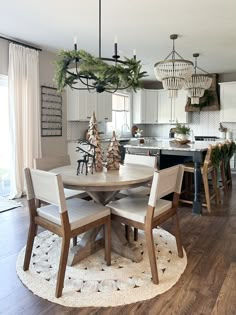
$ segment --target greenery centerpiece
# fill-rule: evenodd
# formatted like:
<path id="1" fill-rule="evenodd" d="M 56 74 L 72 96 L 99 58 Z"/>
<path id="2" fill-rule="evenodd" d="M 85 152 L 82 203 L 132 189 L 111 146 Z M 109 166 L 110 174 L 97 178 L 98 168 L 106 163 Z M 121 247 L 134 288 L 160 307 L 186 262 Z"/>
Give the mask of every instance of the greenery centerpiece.
<path id="1" fill-rule="evenodd" d="M 83 50 L 74 50 L 68 51 L 62 50 L 57 54 L 58 58 L 55 62 L 56 66 L 56 71 L 54 79 L 57 85 L 58 90 L 62 91 L 64 87 L 69 86 L 73 88 L 75 83 L 84 81 L 87 85 L 89 81 L 89 87 L 100 93 L 106 90 L 113 92 L 119 89 L 132 88 L 135 92 L 140 86 L 140 79 L 148 75 L 146 72 L 141 70 L 141 61 L 136 60 L 136 58 L 125 58 L 125 61 L 116 63 L 112 65 L 105 61 L 101 58 L 95 57 Z M 76 67 L 76 72 L 71 70 Z"/>
<path id="2" fill-rule="evenodd" d="M 179 123 L 176 124 L 175 132 L 175 136 L 176 140 L 183 141 L 184 141 L 188 140 L 189 134 L 190 136 L 190 131 L 191 131 L 190 127 L 183 125 L 182 125 Z"/>

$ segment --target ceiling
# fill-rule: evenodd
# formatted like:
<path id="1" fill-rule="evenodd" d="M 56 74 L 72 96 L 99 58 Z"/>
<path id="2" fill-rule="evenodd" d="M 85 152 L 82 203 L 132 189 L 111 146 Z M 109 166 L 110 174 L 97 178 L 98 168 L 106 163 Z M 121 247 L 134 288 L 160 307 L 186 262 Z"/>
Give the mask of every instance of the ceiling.
<path id="1" fill-rule="evenodd" d="M 137 58 L 142 60 L 143 67 L 149 74 L 148 80 L 155 80 L 153 69 L 154 63 L 163 59 L 172 51 L 172 42 L 168 37 L 174 33 L 180 35 L 176 42 L 176 50 L 182 57 L 193 61 L 192 53 L 200 52 L 198 66 L 211 73 L 228 73 L 236 71 L 236 0 L 178 0 L 149 0 L 145 1 L 137 0 L 102 0 L 102 57 L 110 57 L 113 53 L 114 39 L 117 35 L 119 53 L 124 56 L 131 57 L 134 49 L 136 49 Z M 78 36 L 78 49 L 83 49 L 97 56 L 98 52 L 98 0 L 72 0 L 62 1 L 49 0 L 45 1 L 33 0 L 10 0 L 1 2 L 0 19 L 0 34 L 23 41 L 49 51 L 55 52 L 61 49 L 73 50 L 73 37 Z"/>

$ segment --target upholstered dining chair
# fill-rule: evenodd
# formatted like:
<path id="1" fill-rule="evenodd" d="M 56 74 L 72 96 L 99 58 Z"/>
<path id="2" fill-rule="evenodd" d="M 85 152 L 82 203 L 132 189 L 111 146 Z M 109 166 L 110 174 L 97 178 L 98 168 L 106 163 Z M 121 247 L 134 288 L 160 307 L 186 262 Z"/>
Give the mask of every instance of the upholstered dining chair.
<path id="1" fill-rule="evenodd" d="M 112 219 L 144 231 L 145 232 L 146 244 L 149 257 L 153 283 L 158 284 L 159 283 L 156 259 L 155 247 L 153 237 L 153 229 L 168 219 L 173 218 L 175 226 L 175 234 L 178 253 L 179 257 L 183 257 L 183 252 L 178 218 L 177 211 L 183 176 L 183 165 L 178 165 L 169 168 L 154 172 L 154 174 L 150 192 L 150 196 L 138 195 L 132 195 L 109 203 L 108 205 L 111 209 Z M 171 201 L 162 198 L 172 193 L 173 193 L 173 197 Z"/>
<path id="2" fill-rule="evenodd" d="M 126 154 L 124 163 L 138 164 L 141 165 L 149 166 L 153 168 L 153 172 L 157 167 L 157 161 L 156 156 L 140 155 L 130 154 Z M 117 194 L 118 199 L 128 196 L 136 194 L 149 195 L 150 193 L 151 182 L 144 186 L 141 186 L 129 189 L 121 190 L 118 195 Z M 130 228 L 127 224 L 125 227 L 125 234 L 128 241 L 130 241 Z M 138 229 L 134 228 L 134 240 L 137 241 L 138 239 Z"/>
<path id="3" fill-rule="evenodd" d="M 124 163 L 128 163 L 135 164 L 143 165 L 152 167 L 153 169 L 157 168 L 156 163 L 156 156 L 140 155 L 130 154 L 126 154 Z M 149 185 L 143 186 L 138 187 L 124 190 L 121 190 L 119 194 L 119 197 L 122 197 L 133 194 L 140 194 L 147 195 L 150 193 L 150 189 L 151 183 Z"/>
<path id="4" fill-rule="evenodd" d="M 34 168 L 37 169 L 41 170 L 48 171 L 54 168 L 63 167 L 61 166 L 71 165 L 70 157 L 69 155 L 65 155 L 61 156 L 57 155 L 58 156 L 54 156 L 39 158 L 35 158 L 34 161 Z M 84 191 L 64 188 L 65 198 L 67 199 L 76 197 L 80 198 L 84 198 L 88 196 L 88 194 Z"/>
<path id="5" fill-rule="evenodd" d="M 24 271 L 28 270 L 30 262 L 34 240 L 37 232 L 37 226 L 39 225 L 48 230 L 56 234 L 62 238 L 62 242 L 61 253 L 58 272 L 55 296 L 58 298 L 62 295 L 66 266 L 68 257 L 68 253 L 70 245 L 70 239 L 95 227 L 104 225 L 105 229 L 105 258 L 107 265 L 111 265 L 111 254 L 110 209 L 99 204 L 89 201 L 77 198 L 66 200 L 65 197 L 61 175 L 39 170 L 26 168 L 24 171 L 25 173 L 27 196 L 30 219 L 30 223 L 24 261 L 23 268 Z M 37 199 L 45 201 L 47 205 L 37 208 Z"/>

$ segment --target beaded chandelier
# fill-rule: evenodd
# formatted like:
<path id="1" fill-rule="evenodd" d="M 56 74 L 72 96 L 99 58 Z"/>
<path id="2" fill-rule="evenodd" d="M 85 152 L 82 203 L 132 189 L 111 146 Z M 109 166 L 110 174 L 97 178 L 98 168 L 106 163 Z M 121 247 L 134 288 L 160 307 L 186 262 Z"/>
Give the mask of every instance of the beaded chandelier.
<path id="1" fill-rule="evenodd" d="M 179 36 L 175 34 L 170 35 L 170 39 L 173 40 L 173 49 L 169 55 L 163 61 L 157 62 L 154 66 L 154 70 L 157 80 L 162 82 L 164 89 L 169 91 L 169 97 L 173 98 L 177 97 L 178 91 L 183 88 L 185 80 L 191 77 L 193 70 L 193 64 L 191 61 L 183 59 L 175 50 L 175 41 Z M 177 56 L 180 59 L 176 59 L 176 54 Z M 171 59 L 167 59 L 170 57 L 171 55 Z"/>
<path id="2" fill-rule="evenodd" d="M 197 66 L 197 58 L 199 57 L 199 53 L 194 53 L 193 56 L 195 59 L 194 73 L 191 77 L 191 78 L 185 81 L 184 86 L 184 87 L 187 91 L 188 96 L 191 98 L 191 104 L 199 104 L 200 99 L 204 94 L 205 90 L 209 89 L 211 85 L 212 81 L 212 77 L 205 71 Z M 201 70 L 205 74 L 196 74 L 197 69 Z"/>

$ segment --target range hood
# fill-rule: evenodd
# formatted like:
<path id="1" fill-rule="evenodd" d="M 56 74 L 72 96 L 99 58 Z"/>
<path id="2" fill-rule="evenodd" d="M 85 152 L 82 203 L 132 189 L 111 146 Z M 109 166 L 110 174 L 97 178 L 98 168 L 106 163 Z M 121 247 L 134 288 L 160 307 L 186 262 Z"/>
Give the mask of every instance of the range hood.
<path id="1" fill-rule="evenodd" d="M 212 82 L 211 87 L 207 90 L 205 91 L 204 96 L 200 98 L 200 102 L 198 106 L 191 105 L 191 100 L 192 99 L 188 98 L 187 103 L 185 107 L 185 111 L 188 112 L 210 111 L 218 111 L 220 110 L 220 106 L 217 88 L 217 74 L 211 74 L 212 76 Z"/>

